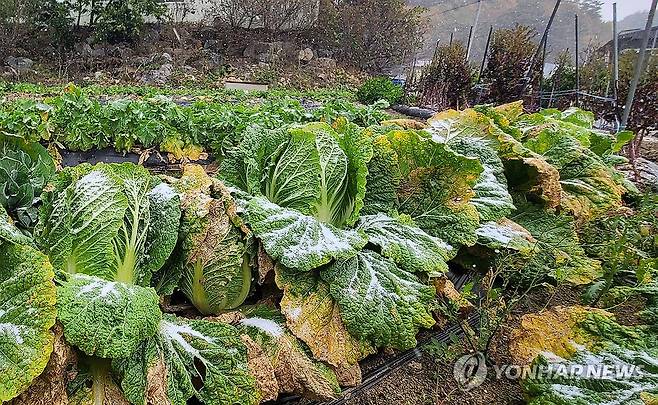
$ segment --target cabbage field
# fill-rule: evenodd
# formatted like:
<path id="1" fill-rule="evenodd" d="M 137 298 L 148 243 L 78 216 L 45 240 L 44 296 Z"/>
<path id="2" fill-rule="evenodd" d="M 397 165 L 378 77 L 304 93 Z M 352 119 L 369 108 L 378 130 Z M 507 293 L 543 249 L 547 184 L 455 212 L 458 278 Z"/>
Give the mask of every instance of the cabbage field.
<path id="1" fill-rule="evenodd" d="M 524 113 L 522 102 L 440 112 L 425 122 L 389 117 L 383 103 L 365 107 L 340 99 L 307 104 L 291 98 L 219 100 L 201 97 L 183 103 L 169 97 L 101 99 L 70 86 L 59 96 L 20 98 L 0 104 L 0 335 L 0 400 L 16 404 L 258 404 L 292 394 L 321 401 L 341 397 L 341 390 L 361 383 L 360 360 L 388 349 L 406 350 L 416 347 L 419 331 L 442 328 L 438 307 L 456 298 L 445 290 L 448 271 L 477 275 L 504 268 L 497 276 L 517 291 L 539 285 L 567 284 L 582 290 L 584 304 L 606 308 L 626 299 L 647 299 L 636 326 L 621 325 L 608 311 L 575 305 L 525 316 L 509 348 L 519 362 L 602 362 L 644 365 L 645 374 L 632 381 L 522 380 L 527 402 L 538 404 L 649 404 L 658 402 L 657 289 L 656 197 L 635 186 L 616 166 L 627 161 L 619 153 L 634 135 L 628 131 L 613 135 L 593 128 L 593 114 L 576 108 Z M 67 153 L 108 149 L 139 156 L 139 163 L 83 163 L 62 168 Z M 149 170 L 149 162 L 158 154 L 168 164 L 166 173 Z"/>

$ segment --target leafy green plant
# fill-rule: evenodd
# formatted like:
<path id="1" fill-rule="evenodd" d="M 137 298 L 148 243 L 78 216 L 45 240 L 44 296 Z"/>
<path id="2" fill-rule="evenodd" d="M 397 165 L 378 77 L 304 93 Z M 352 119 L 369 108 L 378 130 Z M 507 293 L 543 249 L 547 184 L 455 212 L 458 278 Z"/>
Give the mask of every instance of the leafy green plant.
<path id="1" fill-rule="evenodd" d="M 0 204 L 15 219 L 22 228 L 31 229 L 35 225 L 38 218 L 38 206 L 43 188 L 54 173 L 55 169 L 53 161 L 46 149 L 37 143 L 30 143 L 21 139 L 0 135 Z"/>
<path id="2" fill-rule="evenodd" d="M 393 83 L 391 79 L 387 77 L 375 77 L 365 81 L 358 90 L 356 94 L 357 99 L 362 103 L 367 104 L 371 104 L 381 100 L 387 101 L 390 105 L 397 104 L 401 99 L 403 95 L 403 90 L 401 86 Z"/>
<path id="3" fill-rule="evenodd" d="M 655 200 L 634 206 L 638 222 L 604 222 L 636 197 L 637 192 L 612 166 L 623 159 L 616 154 L 633 137 L 626 133 L 611 135 L 593 129 L 594 115 L 576 108 L 524 114 L 521 102 L 438 113 L 424 125 L 399 119 L 381 123 L 383 103 L 362 107 L 343 100 L 332 100 L 312 111 L 291 99 L 221 103 L 202 99 L 184 107 L 165 97 L 100 102 L 73 88 L 45 102 L 54 106 L 43 116 L 35 104 L 17 103 L 2 106 L 3 122 L 20 134 L 5 137 L 28 147 L 22 138 L 43 140 L 41 125 L 54 128 L 52 141 L 85 150 L 111 145 L 120 150 L 158 147 L 173 154 L 199 154 L 202 146 L 217 153 L 217 179 L 197 165 L 183 165 L 181 177 L 155 176 L 134 164 L 84 164 L 59 171 L 44 188 L 33 239 L 0 208 L 0 296 L 0 342 L 9 357 L 0 356 L 0 397 L 8 401 L 25 391 L 34 396 L 46 385 L 74 403 L 161 403 L 252 404 L 274 400 L 283 392 L 329 400 L 340 395 L 340 386 L 359 383 L 359 361 L 381 348 L 414 348 L 419 329 L 432 327 L 441 314 L 456 322 L 467 299 L 482 304 L 480 336 L 466 333 L 471 348 L 487 350 L 505 317 L 537 285 L 622 283 L 625 290 L 611 288 L 605 295 L 641 294 L 651 300 L 640 319 L 655 320 Z M 39 172 L 15 175 L 35 165 L 31 150 L 11 146 L 3 156 L 23 156 L 21 170 L 9 170 L 12 187 L 31 181 L 46 182 Z M 482 288 L 472 281 L 457 295 L 436 280 L 450 270 L 473 271 Z M 76 372 L 62 371 L 56 384 L 49 384 L 50 372 L 41 375 L 51 351 L 56 349 L 58 365 L 65 351 Z M 615 332 L 624 342 L 627 331 L 598 318 L 587 325 Z M 540 398 L 555 388 L 541 383 L 527 396 Z M 622 248 L 589 235 L 588 225 L 603 230 L 594 235 L 617 240 Z M 21 126 L 17 111 L 24 112 L 28 126 Z M 583 356 L 602 354 L 588 346 Z M 603 387 L 600 392 L 628 392 Z"/>

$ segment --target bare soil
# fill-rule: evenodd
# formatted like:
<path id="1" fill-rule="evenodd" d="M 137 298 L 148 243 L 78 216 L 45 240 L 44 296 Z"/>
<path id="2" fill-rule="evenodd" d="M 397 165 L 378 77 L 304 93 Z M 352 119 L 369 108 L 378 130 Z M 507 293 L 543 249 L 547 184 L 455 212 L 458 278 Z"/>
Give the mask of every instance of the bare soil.
<path id="1" fill-rule="evenodd" d="M 467 392 L 461 390 L 453 376 L 454 361 L 445 362 L 438 360 L 421 348 L 418 352 L 419 357 L 408 364 L 392 372 L 378 383 L 347 398 L 344 404 L 351 405 L 486 405 L 516 405 L 525 403 L 522 389 L 518 381 L 495 378 L 495 373 L 490 369 L 487 380 L 480 386 Z M 556 306 L 564 306 L 581 304 L 580 297 L 581 293 L 578 289 L 566 286 L 561 286 L 551 289 L 540 289 L 533 292 L 515 307 L 505 323 L 500 327 L 493 340 L 488 355 L 488 361 L 497 364 L 512 364 L 509 349 L 510 332 L 519 325 L 521 316 L 527 313 L 536 312 Z M 623 303 L 610 310 L 621 324 L 630 325 L 637 324 L 638 320 L 635 314 L 644 303 L 635 300 Z M 465 339 L 461 339 L 464 353 L 472 352 Z"/>

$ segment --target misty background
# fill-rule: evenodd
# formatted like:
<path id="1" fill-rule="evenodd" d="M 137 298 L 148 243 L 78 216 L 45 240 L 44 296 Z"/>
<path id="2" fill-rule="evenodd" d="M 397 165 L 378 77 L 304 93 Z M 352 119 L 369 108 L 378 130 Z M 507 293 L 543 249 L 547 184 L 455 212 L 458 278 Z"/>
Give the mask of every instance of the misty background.
<path id="1" fill-rule="evenodd" d="M 575 38 L 574 15 L 579 14 L 581 58 L 585 59 L 591 51 L 600 47 L 612 39 L 612 8 L 613 0 L 563 0 L 549 35 L 547 49 L 547 62 L 553 61 L 560 52 L 567 49 L 573 54 L 575 47 Z M 474 35 L 470 60 L 474 63 L 481 60 L 490 26 L 496 29 L 513 27 L 517 24 L 530 26 L 537 31 L 536 41 L 538 42 L 555 4 L 555 0 L 482 0 L 479 23 Z M 411 5 L 421 6 L 427 10 L 425 15 L 428 20 L 422 49 L 417 56 L 418 60 L 430 59 L 437 41 L 441 44 L 447 44 L 450 40 L 451 32 L 457 41 L 467 42 L 470 26 L 474 23 L 478 7 L 478 0 L 408 0 Z M 644 28 L 651 0 L 617 0 L 619 31 Z M 658 23 L 657 17 L 653 25 Z"/>

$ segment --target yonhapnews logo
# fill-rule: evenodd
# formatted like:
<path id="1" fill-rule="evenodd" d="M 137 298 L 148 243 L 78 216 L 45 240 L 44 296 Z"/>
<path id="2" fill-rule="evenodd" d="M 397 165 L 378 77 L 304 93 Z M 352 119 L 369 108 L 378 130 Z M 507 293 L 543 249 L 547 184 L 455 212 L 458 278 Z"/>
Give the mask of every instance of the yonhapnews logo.
<path id="1" fill-rule="evenodd" d="M 610 380 L 629 380 L 643 377 L 642 365 L 622 364 L 567 364 L 560 362 L 550 362 L 546 364 L 518 365 L 509 364 L 491 366 L 494 372 L 493 377 L 497 379 L 505 378 L 510 380 L 525 379 L 558 380 L 571 379 Z M 487 366 L 485 354 L 479 352 L 462 356 L 454 363 L 453 374 L 460 389 L 467 392 L 482 385 L 487 378 L 490 367 Z"/>

